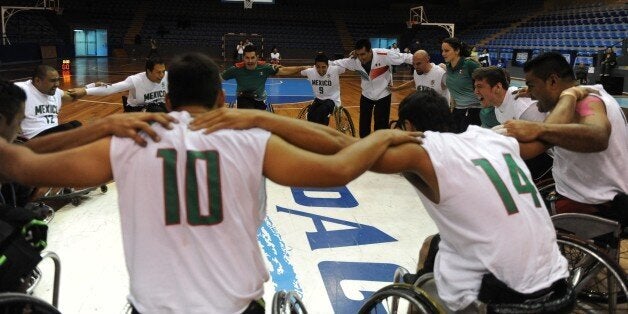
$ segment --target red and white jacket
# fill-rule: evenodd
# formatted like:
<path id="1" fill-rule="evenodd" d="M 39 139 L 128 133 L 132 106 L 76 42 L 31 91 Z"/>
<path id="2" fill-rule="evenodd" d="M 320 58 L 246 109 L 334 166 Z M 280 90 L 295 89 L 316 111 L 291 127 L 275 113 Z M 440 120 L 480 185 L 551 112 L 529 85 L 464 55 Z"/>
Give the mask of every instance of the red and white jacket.
<path id="1" fill-rule="evenodd" d="M 366 72 L 359 59 L 355 58 L 346 58 L 329 62 L 329 64 L 343 67 L 351 71 L 355 71 L 360 74 L 361 80 L 362 95 L 371 100 L 378 100 L 391 94 L 389 89 L 392 79 L 392 75 L 390 66 L 395 65 L 399 65 L 403 63 L 412 64 L 412 54 L 406 53 L 398 53 L 388 49 L 372 48 L 373 55 L 370 72 Z"/>

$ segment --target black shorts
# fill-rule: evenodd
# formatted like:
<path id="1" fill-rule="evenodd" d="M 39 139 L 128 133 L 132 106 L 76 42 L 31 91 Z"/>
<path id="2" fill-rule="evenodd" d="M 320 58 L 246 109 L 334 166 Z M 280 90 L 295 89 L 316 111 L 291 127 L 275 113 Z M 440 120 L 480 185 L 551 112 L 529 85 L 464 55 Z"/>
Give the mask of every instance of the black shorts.
<path id="1" fill-rule="evenodd" d="M 325 125 L 329 125 L 329 117 L 332 113 L 334 109 L 335 105 L 334 101 L 329 99 L 323 100 L 316 98 L 312 103 L 309 108 L 307 117 L 308 121 Z"/>
<path id="2" fill-rule="evenodd" d="M 253 109 L 266 110 L 266 106 L 265 102 L 260 100 L 256 100 L 255 98 L 244 96 L 238 96 L 237 99 L 237 108 L 240 109 Z"/>

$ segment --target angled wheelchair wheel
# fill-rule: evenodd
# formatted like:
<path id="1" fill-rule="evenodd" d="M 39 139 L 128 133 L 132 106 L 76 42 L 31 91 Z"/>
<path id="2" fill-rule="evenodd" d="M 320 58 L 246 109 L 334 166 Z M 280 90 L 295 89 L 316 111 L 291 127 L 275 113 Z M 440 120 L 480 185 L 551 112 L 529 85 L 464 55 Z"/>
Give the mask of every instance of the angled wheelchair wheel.
<path id="1" fill-rule="evenodd" d="M 379 313 L 404 313 L 423 313 L 427 314 L 436 313 L 445 313 L 444 308 L 435 301 L 427 293 L 420 289 L 408 284 L 396 283 L 387 286 L 374 293 L 364 304 L 359 311 L 360 314 Z"/>
<path id="2" fill-rule="evenodd" d="M 266 106 L 266 111 L 270 112 L 271 113 L 275 113 L 274 110 L 273 105 L 269 103 L 267 103 Z"/>
<path id="3" fill-rule="evenodd" d="M 558 234 L 557 239 L 559 247 L 562 253 L 568 260 L 570 275 L 569 280 L 574 287 L 577 297 L 576 312 L 628 313 L 628 280 L 624 271 L 618 264 L 599 248 L 591 243 L 568 235 Z"/>
<path id="4" fill-rule="evenodd" d="M 353 121 L 347 109 L 343 107 L 339 107 L 334 109 L 334 116 L 336 125 L 336 129 L 341 132 L 348 135 L 355 136 L 355 130 Z"/>
<path id="5" fill-rule="evenodd" d="M 307 104 L 309 105 L 304 106 L 299 112 L 297 116 L 298 120 L 299 119 L 307 120 L 307 116 L 309 109 L 311 106 L 311 104 Z"/>
<path id="6" fill-rule="evenodd" d="M 274 294 L 272 305 L 272 314 L 307 314 L 307 311 L 301 299 L 296 292 L 290 291 L 279 291 Z"/>
<path id="7" fill-rule="evenodd" d="M 39 314 L 61 314 L 55 307 L 36 297 L 25 294 L 15 293 L 0 293 L 0 314 L 28 313 Z"/>

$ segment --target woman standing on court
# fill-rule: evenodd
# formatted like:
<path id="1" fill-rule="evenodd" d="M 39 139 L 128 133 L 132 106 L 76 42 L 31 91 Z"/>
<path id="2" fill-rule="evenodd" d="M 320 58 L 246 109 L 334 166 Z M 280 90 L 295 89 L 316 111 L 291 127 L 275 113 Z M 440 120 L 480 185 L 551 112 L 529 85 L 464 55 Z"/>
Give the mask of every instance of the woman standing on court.
<path id="1" fill-rule="evenodd" d="M 446 79 L 446 84 L 451 94 L 451 106 L 454 108 L 452 113 L 455 125 L 456 132 L 464 132 L 469 125 L 481 125 L 480 115 L 481 105 L 474 91 L 472 76 L 473 71 L 481 65 L 470 58 L 470 51 L 467 45 L 456 38 L 452 37 L 443 40 L 441 47 L 442 51 L 442 55 L 446 63 L 446 68 L 447 72 Z"/>

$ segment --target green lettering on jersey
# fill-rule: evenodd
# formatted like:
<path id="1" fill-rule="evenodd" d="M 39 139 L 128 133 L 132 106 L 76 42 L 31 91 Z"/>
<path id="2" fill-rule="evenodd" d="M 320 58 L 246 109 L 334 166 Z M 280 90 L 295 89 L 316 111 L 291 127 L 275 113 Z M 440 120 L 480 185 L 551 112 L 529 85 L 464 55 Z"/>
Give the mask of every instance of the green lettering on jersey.
<path id="1" fill-rule="evenodd" d="M 518 166 L 510 154 L 504 154 L 504 157 L 508 166 L 511 178 L 512 178 L 513 184 L 518 193 L 521 194 L 529 193 L 532 197 L 536 208 L 541 207 L 540 201 L 536 191 L 534 184 L 530 180 L 523 170 Z"/>
<path id="2" fill-rule="evenodd" d="M 222 206 L 222 198 L 221 191 L 218 152 L 214 151 L 188 151 L 186 156 L 185 191 L 186 204 L 185 207 L 188 224 L 195 226 L 198 225 L 211 225 L 219 223 L 223 221 Z M 163 176 L 165 203 L 165 211 L 166 225 L 180 224 L 180 215 L 179 202 L 180 196 L 177 183 L 177 157 L 176 150 L 172 149 L 158 149 L 157 156 L 164 159 Z M 206 161 L 208 194 L 209 215 L 201 215 L 200 208 L 199 193 L 197 175 L 197 160 L 202 160 Z"/>
<path id="3" fill-rule="evenodd" d="M 222 211 L 222 205 L 218 153 L 215 151 L 187 151 L 186 175 L 187 195 L 187 217 L 189 225 L 210 225 L 219 223 L 223 220 Z M 196 173 L 196 160 L 203 160 L 206 162 L 207 174 L 208 199 L 209 209 L 209 215 L 204 216 L 200 212 L 198 187 L 198 183 Z"/>
<path id="4" fill-rule="evenodd" d="M 513 199 L 504 182 L 498 174 L 496 170 L 487 159 L 482 158 L 471 160 L 475 165 L 481 167 L 487 175 L 496 189 L 505 207 L 508 214 L 513 214 L 518 213 L 518 209 Z M 513 185 L 519 194 L 529 193 L 532 197 L 536 208 L 541 207 L 541 205 L 537 191 L 537 190 L 523 170 L 518 166 L 513 158 L 510 154 L 504 154 L 503 156 L 507 166 L 508 166 L 510 177 Z"/>
<path id="5" fill-rule="evenodd" d="M 483 159 L 475 159 L 471 161 L 477 166 L 480 166 L 485 172 L 496 189 L 506 209 L 509 214 L 513 214 L 518 213 L 517 207 L 513 199 L 503 181 L 499 176 L 497 172 L 487 159 L 481 158 Z"/>
<path id="6" fill-rule="evenodd" d="M 163 158 L 163 179 L 165 203 L 165 211 L 166 225 L 179 224 L 180 222 L 179 196 L 177 181 L 176 165 L 177 161 L 177 153 L 175 149 L 159 149 L 157 152 L 157 157 Z"/>

